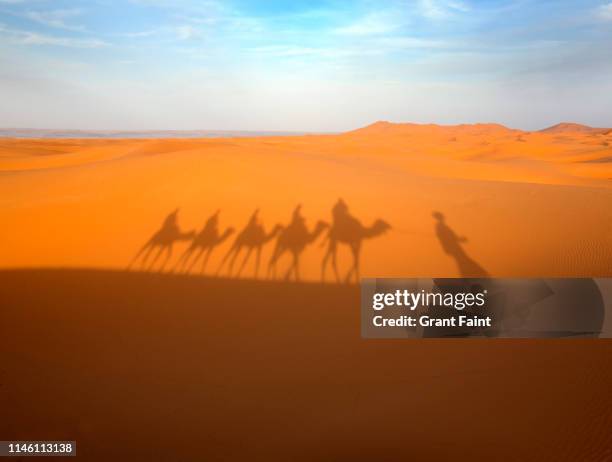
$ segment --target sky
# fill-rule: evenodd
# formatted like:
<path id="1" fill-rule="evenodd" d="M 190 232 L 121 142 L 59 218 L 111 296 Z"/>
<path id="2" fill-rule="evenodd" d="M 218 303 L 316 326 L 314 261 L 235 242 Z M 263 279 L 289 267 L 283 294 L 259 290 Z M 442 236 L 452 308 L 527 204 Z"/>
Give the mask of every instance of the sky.
<path id="1" fill-rule="evenodd" d="M 537 129 L 565 121 L 612 127 L 612 0 L 597 0 L 264 0 L 0 0 L 0 127 L 133 130 L 138 129 L 168 129 L 340 131 L 361 127 L 379 120 L 444 124 L 494 122 L 521 129 Z"/>

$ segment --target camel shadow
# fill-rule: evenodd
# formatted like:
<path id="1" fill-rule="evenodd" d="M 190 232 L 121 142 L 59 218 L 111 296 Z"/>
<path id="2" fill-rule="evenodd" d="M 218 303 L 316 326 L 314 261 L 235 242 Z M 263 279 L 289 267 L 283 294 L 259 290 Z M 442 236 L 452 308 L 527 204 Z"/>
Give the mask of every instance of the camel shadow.
<path id="1" fill-rule="evenodd" d="M 199 233 L 195 235 L 191 243 L 179 259 L 174 269 L 179 272 L 190 273 L 195 265 L 204 254 L 200 271 L 200 274 L 204 274 L 207 264 L 214 249 L 220 245 L 234 233 L 235 229 L 231 227 L 226 228 L 223 233 L 219 233 L 219 226 L 218 226 L 220 210 L 217 210 L 213 215 L 208 218 L 205 224 Z"/>
<path id="2" fill-rule="evenodd" d="M 200 230 L 185 232 L 181 230 L 178 224 L 178 208 L 167 215 L 158 231 L 140 248 L 127 267 L 128 271 L 137 266 L 142 270 L 156 270 L 163 272 L 172 257 L 174 243 L 181 241 L 190 241 L 189 245 L 179 257 L 170 272 L 187 274 L 192 272 L 200 262 L 199 274 L 205 274 L 208 263 L 214 250 L 235 234 L 234 241 L 223 257 L 214 275 L 219 276 L 225 271 L 227 277 L 240 277 L 251 258 L 255 253 L 254 277 L 258 278 L 260 267 L 262 250 L 266 244 L 275 239 L 275 245 L 267 266 L 267 278 L 276 279 L 279 261 L 287 254 L 290 258 L 290 263 L 283 276 L 284 281 L 301 281 L 300 262 L 305 250 L 325 233 L 325 240 L 320 247 L 327 247 L 321 266 L 321 278 L 324 283 L 326 267 L 330 261 L 337 281 L 341 282 L 337 264 L 337 249 L 340 244 L 347 245 L 352 252 L 352 264 L 343 282 L 359 282 L 361 249 L 363 240 L 380 236 L 392 228 L 385 220 L 378 219 L 370 226 L 365 226 L 349 213 L 348 207 L 341 198 L 332 209 L 332 224 L 320 219 L 309 229 L 300 204 L 295 207 L 290 222 L 285 226 L 277 224 L 267 233 L 259 217 L 259 209 L 255 210 L 242 230 L 236 233 L 234 227 L 226 227 L 221 233 L 219 225 L 220 209 L 211 215 Z M 241 263 L 237 263 L 239 256 L 245 252 Z"/>
<path id="3" fill-rule="evenodd" d="M 284 280 L 290 280 L 292 276 L 296 282 L 300 280 L 300 257 L 308 245 L 314 243 L 324 230 L 329 228 L 329 224 L 321 220 L 317 222 L 313 230 L 309 232 L 305 219 L 301 214 L 301 204 L 294 209 L 291 222 L 279 232 L 273 252 L 268 264 L 268 278 L 276 279 L 277 265 L 280 258 L 285 254 L 289 254 L 292 258 L 292 262 L 285 274 Z"/>
<path id="4" fill-rule="evenodd" d="M 195 236 L 195 231 L 182 232 L 178 225 L 178 217 L 179 208 L 177 208 L 166 217 L 160 228 L 141 248 L 133 258 L 127 268 L 129 270 L 140 261 L 142 270 L 153 270 L 161 256 L 165 251 L 165 256 L 158 270 L 162 272 L 172 256 L 173 245 L 178 241 L 193 239 Z M 147 263 L 150 256 L 155 249 L 158 249 L 150 265 L 147 268 Z"/>
<path id="5" fill-rule="evenodd" d="M 254 277 L 258 278 L 261 256 L 261 252 L 265 244 L 275 238 L 282 229 L 282 226 L 278 224 L 267 234 L 264 227 L 259 220 L 259 209 L 256 209 L 243 229 L 239 232 L 230 248 L 223 258 L 215 274 L 220 275 L 226 263 L 228 263 L 228 276 L 232 278 L 235 261 L 243 249 L 247 250 L 245 256 L 239 268 L 234 277 L 240 277 L 254 250 L 255 252 L 255 264 Z"/>
<path id="6" fill-rule="evenodd" d="M 337 249 L 339 244 L 344 244 L 348 246 L 351 252 L 353 259 L 353 263 L 344 279 L 344 283 L 349 283 L 354 278 L 355 283 L 360 281 L 360 261 L 362 244 L 364 240 L 374 238 L 382 235 L 392 228 L 385 220 L 377 219 L 371 226 L 365 226 L 356 218 L 350 214 L 347 204 L 340 198 L 332 210 L 332 224 L 326 237 L 327 249 L 322 261 L 321 268 L 321 281 L 325 282 L 325 272 L 329 261 L 331 260 L 331 265 L 338 283 L 342 282 L 341 281 L 337 265 Z"/>

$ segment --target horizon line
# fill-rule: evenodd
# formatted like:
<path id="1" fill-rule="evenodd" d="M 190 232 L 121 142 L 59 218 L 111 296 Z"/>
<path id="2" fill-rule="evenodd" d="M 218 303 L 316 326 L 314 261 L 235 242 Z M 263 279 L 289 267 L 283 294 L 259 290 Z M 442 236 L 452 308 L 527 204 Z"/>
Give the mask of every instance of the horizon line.
<path id="1" fill-rule="evenodd" d="M 536 129 L 524 129 L 511 127 L 499 122 L 440 123 L 432 122 L 396 122 L 385 120 L 378 120 L 368 124 L 340 131 L 302 130 L 263 129 L 259 130 L 255 129 L 182 129 L 169 128 L 159 129 L 142 128 L 137 129 L 89 128 L 47 128 L 25 127 L 0 127 L 0 133 L 12 131 L 21 132 L 73 133 L 110 134 L 145 134 L 149 133 L 206 134 L 225 134 L 229 135 L 242 134 L 267 134 L 290 135 L 329 135 L 345 133 L 383 124 L 396 125 L 429 126 L 435 126 L 445 128 L 449 128 L 465 126 L 494 125 L 508 129 L 530 133 L 535 133 L 558 127 L 569 126 L 591 130 L 608 130 L 610 127 L 595 127 L 578 122 L 568 122 L 564 121 Z"/>

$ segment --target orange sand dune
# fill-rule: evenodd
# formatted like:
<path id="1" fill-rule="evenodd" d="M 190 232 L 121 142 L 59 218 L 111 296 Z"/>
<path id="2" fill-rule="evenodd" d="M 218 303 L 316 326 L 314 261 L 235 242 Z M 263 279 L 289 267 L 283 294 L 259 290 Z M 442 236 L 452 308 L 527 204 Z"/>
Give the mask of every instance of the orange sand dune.
<path id="1" fill-rule="evenodd" d="M 570 132 L 595 133 L 602 133 L 606 134 L 612 131 L 612 129 L 606 128 L 598 128 L 590 127 L 585 125 L 573 123 L 560 123 L 542 130 L 539 132 L 548 133 L 566 133 Z"/>
<path id="2" fill-rule="evenodd" d="M 451 230 L 469 240 L 463 246 L 466 254 L 494 276 L 612 276 L 612 134 L 596 132 L 530 133 L 489 124 L 448 127 L 380 122 L 368 127 L 345 134 L 222 139 L 36 140 L 0 139 L 0 195 L 3 215 L 1 267 L 66 266 L 125 268 L 139 248 L 158 230 L 166 216 L 179 206 L 178 222 L 183 230 L 198 230 L 218 208 L 220 232 L 230 225 L 240 231 L 255 208 L 260 208 L 260 219 L 268 232 L 275 224 L 287 224 L 296 205 L 300 204 L 310 230 L 318 220 L 331 221 L 331 208 L 340 196 L 347 202 L 350 213 L 369 226 L 379 217 L 393 225 L 389 233 L 364 241 L 362 256 L 362 276 L 457 276 L 459 267 L 456 256 L 445 255 L 435 233 L 432 211 L 442 211 Z M 305 249 L 301 259 L 301 277 L 319 280 L 323 237 Z M 232 242 L 232 237 L 215 250 L 208 265 L 209 274 L 215 271 Z M 351 256 L 343 246 L 338 254 L 341 273 L 348 271 Z M 189 242 L 176 243 L 167 268 L 173 267 Z M 263 248 L 262 269 L 263 273 L 274 244 L 273 240 Z M 254 257 L 243 270 L 246 277 L 254 275 Z M 289 266 L 288 258 L 279 264 L 281 274 Z"/>

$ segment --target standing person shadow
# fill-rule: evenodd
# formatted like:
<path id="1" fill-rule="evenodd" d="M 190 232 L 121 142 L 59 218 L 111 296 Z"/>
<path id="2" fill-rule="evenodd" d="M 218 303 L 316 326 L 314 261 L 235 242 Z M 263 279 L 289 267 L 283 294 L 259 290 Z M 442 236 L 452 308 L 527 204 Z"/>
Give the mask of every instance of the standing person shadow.
<path id="1" fill-rule="evenodd" d="M 259 209 L 256 209 L 250 218 L 246 226 L 237 236 L 228 252 L 225 255 L 217 271 L 218 276 L 229 259 L 229 265 L 228 276 L 232 277 L 233 268 L 236 260 L 242 249 L 248 250 L 240 267 L 236 274 L 238 278 L 249 260 L 254 249 L 256 253 L 255 270 L 255 278 L 258 277 L 262 249 L 265 244 L 276 237 L 283 227 L 277 224 L 270 233 L 266 233 L 264 227 L 259 221 L 258 215 Z"/>
<path id="2" fill-rule="evenodd" d="M 158 271 L 163 271 L 171 257 L 173 244 L 177 241 L 194 239 L 196 233 L 192 231 L 185 233 L 181 232 L 177 222 L 177 217 L 179 209 L 177 208 L 166 217 L 161 227 L 143 246 L 134 257 L 126 269 L 130 270 L 137 261 L 141 260 L 141 268 L 151 270 L 155 265 L 165 250 L 166 256 L 161 265 Z M 147 269 L 147 261 L 152 252 L 156 247 L 158 250 L 150 265 Z"/>
<path id="3" fill-rule="evenodd" d="M 448 225 L 445 221 L 445 216 L 440 212 L 434 211 L 432 215 L 436 221 L 435 228 L 436 235 L 444 252 L 455 260 L 460 275 L 464 278 L 489 278 L 488 272 L 466 253 L 462 244 L 467 243 L 467 238 L 462 236 L 458 236 Z"/>

